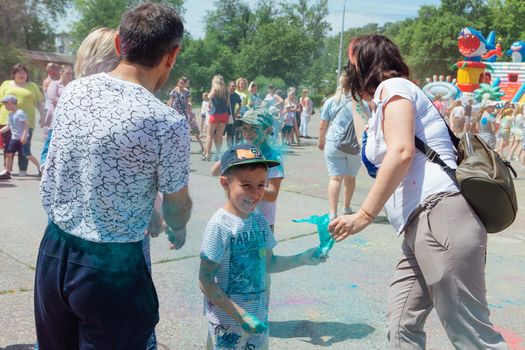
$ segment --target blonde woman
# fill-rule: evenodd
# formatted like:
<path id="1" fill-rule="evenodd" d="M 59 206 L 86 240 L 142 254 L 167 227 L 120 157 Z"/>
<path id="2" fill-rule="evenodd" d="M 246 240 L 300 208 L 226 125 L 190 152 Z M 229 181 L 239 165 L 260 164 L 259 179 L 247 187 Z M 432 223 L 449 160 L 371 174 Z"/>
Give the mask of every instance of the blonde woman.
<path id="1" fill-rule="evenodd" d="M 342 184 L 345 186 L 343 206 L 343 215 L 351 214 L 353 212 L 350 205 L 356 184 L 356 177 L 361 164 L 361 160 L 359 154 L 351 154 L 345 153 L 335 147 L 336 143 L 342 138 L 349 123 L 353 123 L 353 103 L 360 103 L 354 101 L 342 91 L 342 82 L 335 94 L 326 100 L 321 111 L 321 118 L 319 132 L 318 148 L 324 152 L 325 160 L 329 176 L 328 191 L 329 213 L 330 221 L 338 216 L 338 205 Z"/>
<path id="2" fill-rule="evenodd" d="M 219 160 L 220 153 L 222 146 L 224 130 L 228 121 L 229 99 L 229 95 L 222 76 L 220 75 L 215 75 L 212 80 L 210 93 L 208 95 L 210 102 L 209 124 L 209 128 L 206 141 L 206 146 L 205 151 L 202 157 L 203 160 L 211 160 L 211 156 L 212 140 L 215 145 L 215 161 Z"/>
<path id="3" fill-rule="evenodd" d="M 74 67 L 75 76 L 78 77 L 88 76 L 97 73 L 104 72 L 108 72 L 114 69 L 119 62 L 119 58 L 116 54 L 114 46 L 114 40 L 116 33 L 115 29 L 107 28 L 98 28 L 100 29 L 93 30 L 82 42 L 77 52 L 77 58 Z"/>
<path id="4" fill-rule="evenodd" d="M 245 110 L 241 110 L 241 115 L 240 113 L 241 118 L 245 111 L 247 104 L 248 106 L 248 100 L 250 92 L 248 88 L 248 81 L 246 78 L 240 77 L 236 80 L 236 88 L 235 92 L 240 96 L 242 101 L 242 105 L 241 109 Z"/>
<path id="5" fill-rule="evenodd" d="M 284 109 L 283 114 L 284 118 L 283 137 L 288 145 L 292 144 L 293 140 L 292 134 L 297 131 L 297 125 L 296 114 L 299 108 L 299 104 L 297 102 L 294 88 L 290 88 L 286 99 L 284 103 Z M 297 134 L 297 144 L 300 145 L 300 140 Z"/>
<path id="6" fill-rule="evenodd" d="M 286 137 L 288 145 L 293 143 L 293 134 L 295 134 L 297 141 L 297 145 L 301 145 L 301 141 L 299 137 L 299 127 L 297 121 L 297 114 L 300 110 L 301 106 L 299 104 L 295 95 L 295 88 L 290 88 L 288 91 L 288 95 L 284 101 L 284 109 L 283 113 L 284 117 L 284 122 L 285 126 L 288 126 L 287 130 L 289 130 L 288 137 L 284 136 Z M 283 135 L 287 133 L 283 131 Z M 290 129 L 289 127 L 293 127 Z"/>
<path id="7" fill-rule="evenodd" d="M 309 96 L 309 89 L 303 89 L 301 94 L 300 103 L 302 107 L 301 115 L 300 132 L 300 136 L 305 138 L 309 138 L 308 133 L 308 125 L 310 121 L 313 109 L 313 103 Z"/>
<path id="8" fill-rule="evenodd" d="M 77 78 L 83 77 L 98 73 L 111 71 L 119 64 L 119 58 L 115 52 L 114 43 L 114 39 L 117 32 L 113 29 L 104 27 L 93 30 L 82 42 L 77 51 L 76 59 L 74 67 L 74 73 Z M 41 168 L 43 170 L 47 156 L 49 146 L 52 136 L 52 126 L 50 125 L 41 155 Z"/>

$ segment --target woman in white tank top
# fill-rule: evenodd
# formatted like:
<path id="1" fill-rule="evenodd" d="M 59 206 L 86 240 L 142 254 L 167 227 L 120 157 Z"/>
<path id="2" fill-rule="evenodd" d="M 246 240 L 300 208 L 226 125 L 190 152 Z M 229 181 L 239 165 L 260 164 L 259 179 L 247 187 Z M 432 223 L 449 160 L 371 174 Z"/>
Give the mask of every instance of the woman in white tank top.
<path id="1" fill-rule="evenodd" d="M 454 181 L 437 165 L 429 161 L 424 154 L 415 148 L 415 135 L 435 150 L 449 167 L 456 168 L 456 155 L 446 124 L 433 104 L 419 88 L 409 80 L 409 69 L 402 59 L 398 47 L 386 37 L 379 35 L 367 35 L 351 40 L 348 51 L 350 61 L 347 67 L 343 88 L 354 97 L 370 101 L 374 111 L 363 137 L 362 160 L 369 173 L 376 179 L 360 208 L 354 214 L 340 216 L 330 223 L 329 228 L 336 241 L 340 241 L 362 230 L 369 225 L 384 207 L 391 224 L 398 235 L 403 235 L 402 253 L 390 287 L 388 309 L 390 349 L 424 349 L 426 345 L 424 322 L 431 310 L 435 308 L 449 338 L 456 349 L 507 349 L 504 339 L 492 326 L 487 305 L 484 270 L 487 239 L 486 230 L 459 191 Z"/>

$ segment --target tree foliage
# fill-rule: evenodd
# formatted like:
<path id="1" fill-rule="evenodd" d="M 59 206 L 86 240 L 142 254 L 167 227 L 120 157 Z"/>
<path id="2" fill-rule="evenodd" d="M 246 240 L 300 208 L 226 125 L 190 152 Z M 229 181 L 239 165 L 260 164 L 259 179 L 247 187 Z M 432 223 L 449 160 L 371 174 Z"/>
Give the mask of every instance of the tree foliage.
<path id="1" fill-rule="evenodd" d="M 54 18 L 62 12 L 62 8 L 58 8 L 68 0 L 46 0 L 39 1 L 35 0 L 19 1 L 6 1 L 4 0 L 0 2 L 0 38 L 0 81 L 9 78 L 12 66 L 17 63 L 27 63 L 27 59 L 18 51 L 22 49 L 48 51 L 54 49 L 54 36 L 49 23 L 42 19 L 47 17 Z"/>
<path id="2" fill-rule="evenodd" d="M 175 76 L 188 75 L 192 82 L 192 86 L 199 98 L 202 91 L 208 89 L 213 75 L 220 74 L 227 80 L 233 80 L 240 76 L 253 80 L 257 77 L 262 81 L 275 81 L 286 86 L 300 86 L 315 60 L 322 55 L 324 39 L 330 27 L 326 19 L 328 13 L 327 0 L 304 0 L 275 2 L 270 0 L 260 0 L 253 9 L 245 1 L 231 0 L 215 1 L 215 9 L 206 14 L 206 36 L 202 39 L 185 41 L 179 62 L 188 62 L 183 68 L 176 68 Z"/>
<path id="3" fill-rule="evenodd" d="M 333 92 L 336 86 L 339 49 L 339 35 L 327 36 L 329 29 L 327 0 L 258 0 L 255 5 L 249 5 L 246 0 L 216 0 L 214 9 L 204 15 L 206 33 L 204 38 L 194 39 L 187 32 L 183 42 L 183 48 L 171 77 L 161 96 L 174 85 L 176 79 L 183 75 L 190 78 L 194 98 L 200 99 L 200 94 L 210 88 L 211 77 L 216 74 L 222 74 L 228 81 L 241 76 L 258 81 L 261 88 L 273 81 L 281 88 L 286 86 L 309 87 L 319 94 Z M 351 38 L 364 34 L 377 33 L 387 35 L 397 43 L 412 72 L 412 78 L 422 81 L 425 77 L 435 74 L 456 74 L 449 66 L 462 58 L 457 47 L 457 37 L 462 27 L 468 26 L 476 28 L 486 35 L 492 30 L 496 31 L 505 52 L 516 40 L 525 40 L 525 28 L 522 20 L 525 16 L 525 0 L 442 0 L 438 6 L 421 6 L 416 17 L 381 25 L 373 23 L 357 28 L 347 29 L 344 34 L 343 65 L 347 63 L 346 47 Z M 71 29 L 78 45 L 93 28 L 104 26 L 116 28 L 123 12 L 142 0 L 31 0 L 9 1 L 0 1 L 0 44 L 3 48 L 0 52 L 0 66 L 10 64 L 20 58 L 15 48 L 51 50 L 53 44 L 51 27 L 42 18 L 56 18 L 72 7 L 81 16 Z M 157 0 L 173 6 L 184 14 L 184 0 Z M 197 6 L 192 0 L 191 6 Z"/>

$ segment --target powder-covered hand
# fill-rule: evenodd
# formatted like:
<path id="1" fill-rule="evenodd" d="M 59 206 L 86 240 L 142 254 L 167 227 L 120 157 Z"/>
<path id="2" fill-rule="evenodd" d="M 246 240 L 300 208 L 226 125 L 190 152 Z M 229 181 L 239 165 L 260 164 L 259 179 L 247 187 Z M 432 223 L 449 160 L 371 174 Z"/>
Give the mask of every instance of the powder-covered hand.
<path id="1" fill-rule="evenodd" d="M 243 330 L 249 333 L 261 333 L 265 332 L 268 328 L 267 323 L 266 325 L 263 321 L 262 323 L 258 318 L 251 314 L 246 312 L 242 317 L 242 322 L 241 326 Z"/>
<path id="2" fill-rule="evenodd" d="M 165 231 L 168 236 L 168 241 L 169 239 L 170 243 L 169 249 L 173 249 L 177 250 L 181 248 L 185 244 L 186 236 L 186 229 L 185 227 L 176 231 L 171 230 L 168 226 Z"/>
<path id="3" fill-rule="evenodd" d="M 160 213 L 153 211 L 149 224 L 146 230 L 145 235 L 149 235 L 152 237 L 156 237 L 167 228 L 167 227 Z"/>
<path id="4" fill-rule="evenodd" d="M 325 252 L 323 255 L 323 250 L 319 247 L 316 247 L 309 249 L 301 254 L 305 265 L 318 265 L 321 263 L 326 262 L 328 256 Z"/>

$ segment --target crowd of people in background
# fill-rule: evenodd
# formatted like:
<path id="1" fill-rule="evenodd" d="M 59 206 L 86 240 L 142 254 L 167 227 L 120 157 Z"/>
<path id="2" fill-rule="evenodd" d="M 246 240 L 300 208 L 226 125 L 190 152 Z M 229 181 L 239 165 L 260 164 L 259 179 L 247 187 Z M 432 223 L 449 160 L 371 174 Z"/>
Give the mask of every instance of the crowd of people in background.
<path id="1" fill-rule="evenodd" d="M 191 129 L 191 134 L 201 146 L 201 158 L 206 161 L 219 160 L 222 149 L 224 138 L 228 148 L 243 141 L 241 129 L 239 122 L 246 111 L 257 108 L 262 107 L 274 116 L 272 136 L 275 144 L 300 145 L 302 138 L 311 138 L 308 134 L 308 126 L 314 113 L 313 102 L 309 95 L 309 90 L 305 88 L 301 93 L 301 97 L 297 99 L 295 87 L 290 87 L 286 96 L 272 85 L 267 86 L 267 93 L 264 97 L 259 94 L 257 83 L 242 77 L 226 82 L 222 75 L 215 75 L 211 82 L 210 91 L 202 93 L 202 102 L 200 110 L 200 124 L 193 110 L 188 77 L 181 77 L 169 94 L 168 105 L 186 117 Z M 206 140 L 204 146 L 201 140 L 201 136 Z"/>
<path id="2" fill-rule="evenodd" d="M 440 112 L 455 135 L 459 137 L 464 133 L 468 132 L 477 134 L 493 149 L 504 159 L 511 162 L 519 162 L 525 167 L 525 130 L 524 107 L 523 105 L 493 101 L 488 99 L 481 102 L 477 102 L 471 98 L 443 101 L 439 96 L 435 96 L 433 102 L 435 106 Z"/>

